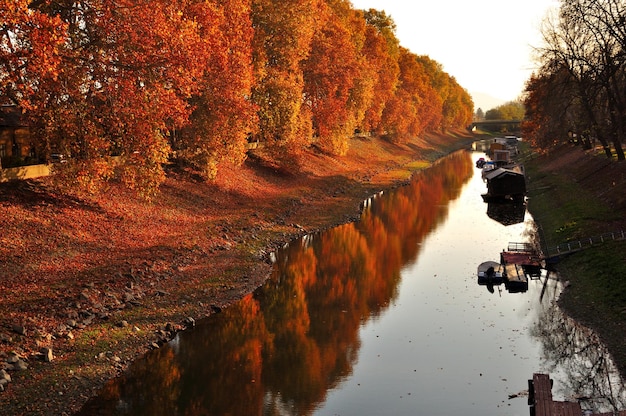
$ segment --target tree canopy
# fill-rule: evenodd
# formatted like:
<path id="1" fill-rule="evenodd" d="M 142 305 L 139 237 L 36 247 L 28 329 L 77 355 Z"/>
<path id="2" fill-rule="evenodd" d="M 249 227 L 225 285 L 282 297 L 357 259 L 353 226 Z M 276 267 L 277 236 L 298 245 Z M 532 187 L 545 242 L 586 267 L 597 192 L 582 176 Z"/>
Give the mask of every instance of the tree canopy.
<path id="1" fill-rule="evenodd" d="M 506 103 L 495 108 L 491 109 L 486 112 L 484 116 L 486 120 L 523 120 L 525 116 L 525 109 L 524 104 L 520 101 L 511 101 Z"/>
<path id="2" fill-rule="evenodd" d="M 558 13 L 546 20 L 542 29 L 544 45 L 537 50 L 540 67 L 527 83 L 524 103 L 527 110 L 527 119 L 523 125 L 524 136 L 540 147 L 546 148 L 571 139 L 575 135 L 588 144 L 593 140 L 599 141 L 609 157 L 616 155 L 619 160 L 625 160 L 623 145 L 626 132 L 626 61 L 624 57 L 626 50 L 626 6 L 622 0 L 562 0 Z"/>
<path id="3" fill-rule="evenodd" d="M 247 156 L 247 141 L 251 138 L 264 143 L 266 151 L 278 164 L 296 166 L 303 148 L 314 144 L 324 152 L 345 156 L 355 130 L 383 134 L 396 143 L 426 132 L 466 127 L 472 120 L 473 104 L 468 93 L 434 61 L 401 47 L 395 33 L 395 22 L 381 10 L 356 10 L 348 0 L 131 0 L 0 0 L 0 102 L 18 105 L 29 118 L 34 139 L 33 149 L 41 159 L 55 152 L 70 156 L 59 175 L 78 180 L 85 188 L 95 190 L 105 181 L 116 178 L 145 196 L 153 195 L 164 178 L 163 164 L 167 161 L 188 164 L 202 171 L 207 179 L 216 175 L 223 160 L 240 164 Z"/>

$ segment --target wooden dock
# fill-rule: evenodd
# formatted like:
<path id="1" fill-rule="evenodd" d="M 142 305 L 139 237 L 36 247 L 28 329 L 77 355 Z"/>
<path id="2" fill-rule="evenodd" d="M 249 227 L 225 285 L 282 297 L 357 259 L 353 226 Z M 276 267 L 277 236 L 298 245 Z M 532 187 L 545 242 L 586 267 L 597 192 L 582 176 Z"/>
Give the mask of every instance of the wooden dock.
<path id="1" fill-rule="evenodd" d="M 511 263 L 504 264 L 505 276 L 505 285 L 508 291 L 512 293 L 526 292 L 528 289 L 528 280 L 521 266 L 517 264 Z"/>
<path id="2" fill-rule="evenodd" d="M 615 413 L 589 414 L 583 412 L 578 402 L 554 401 L 552 395 L 552 381 L 547 374 L 541 374 L 537 373 L 533 375 L 533 379 L 528 381 L 529 385 L 529 396 L 528 401 L 530 408 L 530 416 L 626 416 L 626 410 Z"/>

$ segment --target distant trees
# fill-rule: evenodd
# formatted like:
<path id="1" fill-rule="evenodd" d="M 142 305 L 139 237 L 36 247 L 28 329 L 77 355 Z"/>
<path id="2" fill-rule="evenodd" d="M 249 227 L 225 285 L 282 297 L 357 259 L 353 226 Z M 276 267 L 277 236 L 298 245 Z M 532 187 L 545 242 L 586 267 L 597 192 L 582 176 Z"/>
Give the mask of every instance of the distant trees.
<path id="1" fill-rule="evenodd" d="M 71 156 L 60 173 L 94 191 L 105 181 L 115 177 L 145 196 L 153 194 L 164 179 L 163 162 L 173 159 L 201 170 L 207 179 L 216 176 L 221 162 L 241 163 L 247 156 L 247 137 L 266 143 L 265 152 L 279 165 L 296 167 L 303 148 L 314 144 L 327 153 L 345 155 L 355 129 L 385 135 L 397 143 L 428 131 L 440 131 L 469 125 L 474 107 L 469 94 L 434 61 L 399 46 L 393 20 L 383 12 L 354 10 L 348 0 L 173 0 L 58 0 L 0 0 L 0 101 L 17 104 L 29 114 L 38 155 L 60 152 Z M 120 156 L 114 163 L 110 155 Z"/>
<path id="2" fill-rule="evenodd" d="M 603 146 L 607 155 L 612 156 L 611 143 L 619 161 L 625 159 L 623 144 L 626 132 L 626 33 L 626 6 L 622 0 L 563 0 L 558 14 L 547 20 L 542 31 L 545 45 L 538 49 L 540 68 L 527 83 L 525 103 L 528 110 L 527 121 L 524 125 L 525 136 L 544 147 L 569 139 L 574 134 L 586 140 L 597 139 Z"/>
<path id="3" fill-rule="evenodd" d="M 492 109 L 488 110 L 485 114 L 484 118 L 487 120 L 523 120 L 525 116 L 525 108 L 524 104 L 520 101 L 511 101 Z"/>

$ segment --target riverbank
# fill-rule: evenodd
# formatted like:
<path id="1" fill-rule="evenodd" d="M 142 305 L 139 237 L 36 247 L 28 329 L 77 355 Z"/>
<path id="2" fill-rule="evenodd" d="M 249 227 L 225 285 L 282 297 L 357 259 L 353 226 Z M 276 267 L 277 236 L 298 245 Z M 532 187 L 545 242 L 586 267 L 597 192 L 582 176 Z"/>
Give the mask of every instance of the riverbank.
<path id="1" fill-rule="evenodd" d="M 539 232 L 545 246 L 553 247 L 561 243 L 597 236 L 609 232 L 626 230 L 626 163 L 608 160 L 600 150 L 583 150 L 580 146 L 563 145 L 546 155 L 525 157 L 524 163 L 529 183 L 528 208 L 540 228 Z M 555 266 L 562 278 L 567 281 L 566 288 L 559 301 L 561 308 L 577 321 L 593 329 L 608 347 L 621 374 L 626 380 L 626 241 L 611 241 L 562 258 Z"/>
<path id="2" fill-rule="evenodd" d="M 412 173 L 457 148 L 468 146 L 476 138 L 466 132 L 447 136 L 430 136 L 398 147 L 374 138 L 354 138 L 346 158 L 333 158 L 311 151 L 302 159 L 301 174 L 282 174 L 251 158 L 242 168 L 224 167 L 215 183 L 200 182 L 192 172 L 171 170 L 159 196 L 152 204 L 138 201 L 127 190 L 113 186 L 97 198 L 59 193 L 47 179 L 0 184 L 0 259 L 0 306 L 0 366 L 7 368 L 11 380 L 0 394 L 0 415 L 49 415 L 72 414 L 110 378 L 147 350 L 167 341 L 178 331 L 234 302 L 260 285 L 271 270 L 269 254 L 297 236 L 357 219 L 360 202 L 376 192 L 405 182 Z"/>

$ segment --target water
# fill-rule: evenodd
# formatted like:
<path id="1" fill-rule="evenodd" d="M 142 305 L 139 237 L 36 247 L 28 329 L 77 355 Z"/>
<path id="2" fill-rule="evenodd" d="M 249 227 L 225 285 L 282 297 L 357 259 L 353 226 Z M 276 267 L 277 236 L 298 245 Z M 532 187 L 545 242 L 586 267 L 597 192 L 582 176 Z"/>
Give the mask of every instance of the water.
<path id="1" fill-rule="evenodd" d="M 487 190 L 472 162 L 483 154 L 458 152 L 417 177 L 412 184 L 369 200 L 360 221 L 295 241 L 279 253 L 274 273 L 264 286 L 235 305 L 201 323 L 195 329 L 180 334 L 170 344 L 136 362 L 125 376 L 109 383 L 98 397 L 86 405 L 81 414 L 124 415 L 383 415 L 528 415 L 527 382 L 534 372 L 548 372 L 554 380 L 555 400 L 586 396 L 594 399 L 584 405 L 595 410 L 626 409 L 626 393 L 603 345 L 588 331 L 562 315 L 553 302 L 561 289 L 555 275 L 543 274 L 541 279 L 531 281 L 526 293 L 510 293 L 502 286 L 490 290 L 477 284 L 476 267 L 485 260 L 499 260 L 499 253 L 510 242 L 528 241 L 533 235 L 533 219 L 523 210 L 498 209 L 484 203 L 479 195 Z"/>

